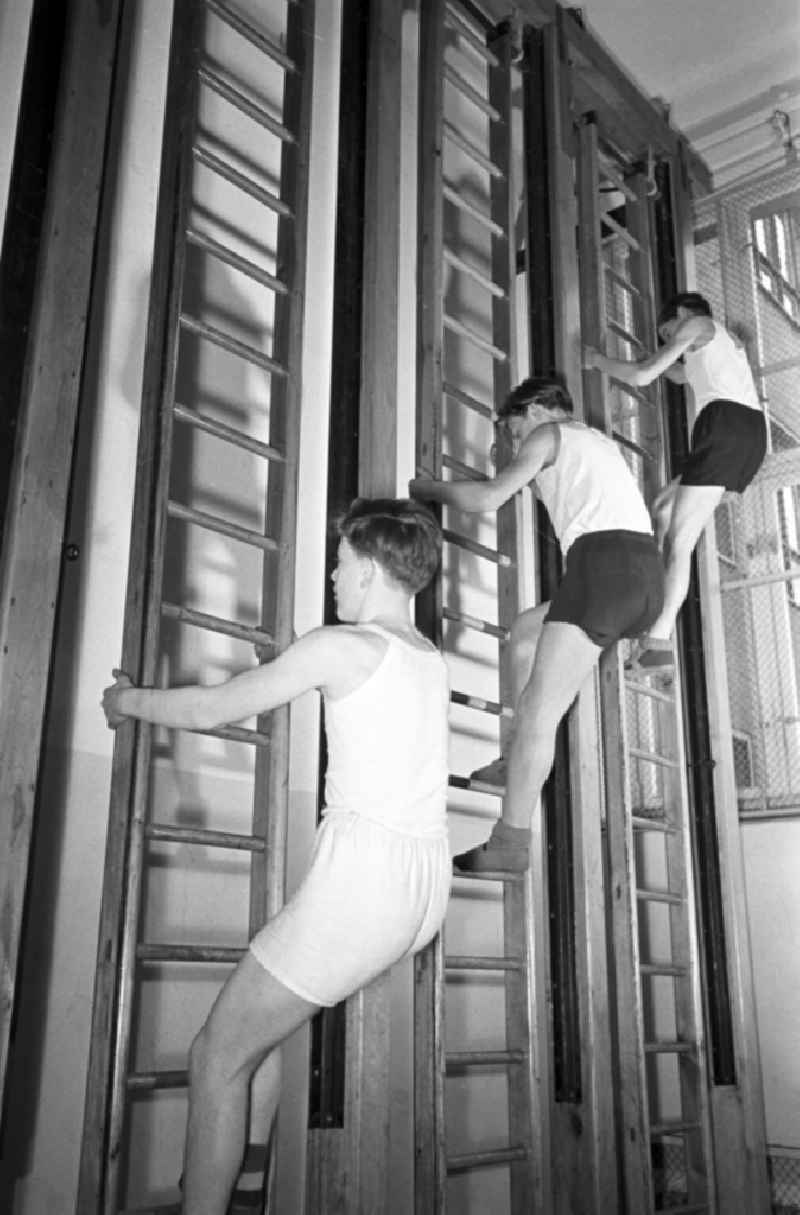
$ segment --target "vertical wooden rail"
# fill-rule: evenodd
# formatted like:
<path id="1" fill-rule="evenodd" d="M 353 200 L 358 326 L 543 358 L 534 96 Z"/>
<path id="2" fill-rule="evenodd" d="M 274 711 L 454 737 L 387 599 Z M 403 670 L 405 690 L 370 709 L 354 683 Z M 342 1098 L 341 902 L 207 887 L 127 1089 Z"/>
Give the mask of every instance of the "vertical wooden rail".
<path id="1" fill-rule="evenodd" d="M 417 335 L 418 361 L 416 429 L 418 470 L 433 476 L 441 476 L 442 326 L 443 296 L 443 204 L 442 183 L 443 63 L 445 32 L 445 0 L 430 0 L 420 8 L 420 44 L 418 266 L 419 299 Z M 444 948 L 443 933 L 415 959 L 414 1041 L 415 1215 L 439 1215 L 446 1210 L 446 1171 L 444 1089 L 445 1067 L 444 1008 Z M 439 577 L 423 594 L 426 631 L 437 644 L 441 645 L 442 595 Z"/>
<path id="2" fill-rule="evenodd" d="M 31 841 L 75 431 L 78 414 L 122 0 L 109 0 L 109 4 L 72 6 L 68 20 L 67 39 L 35 298 L 32 312 L 19 427 L 0 558 L 0 699 L 5 709 L 0 722 L 0 901 L 3 910 L 0 940 L 0 1099 L 5 1087 Z"/>

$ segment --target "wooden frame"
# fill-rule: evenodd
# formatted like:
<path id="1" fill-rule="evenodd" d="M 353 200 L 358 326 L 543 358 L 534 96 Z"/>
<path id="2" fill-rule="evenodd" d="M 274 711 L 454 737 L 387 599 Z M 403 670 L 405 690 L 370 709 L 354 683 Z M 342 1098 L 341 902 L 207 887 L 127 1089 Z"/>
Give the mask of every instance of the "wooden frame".
<path id="1" fill-rule="evenodd" d="M 71 5 L 34 308 L 32 315 L 19 430 L 0 562 L 0 700 L 16 709 L 0 719 L 0 748 L 4 757 L 0 778 L 0 892 L 5 912 L 0 965 L 0 1091 L 5 1083 L 36 794 L 73 451 L 90 305 L 122 2 L 113 0 L 102 10 L 90 5 Z"/>

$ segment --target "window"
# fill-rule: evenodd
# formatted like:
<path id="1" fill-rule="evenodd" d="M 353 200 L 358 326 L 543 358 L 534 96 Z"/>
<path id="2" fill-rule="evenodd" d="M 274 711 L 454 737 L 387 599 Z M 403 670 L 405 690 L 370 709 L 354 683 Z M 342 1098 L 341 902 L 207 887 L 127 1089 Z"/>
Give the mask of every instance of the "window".
<path id="1" fill-rule="evenodd" d="M 733 729 L 732 735 L 735 783 L 740 793 L 753 793 L 755 789 L 754 775 L 752 757 L 752 744 L 749 734 Z"/>
<path id="2" fill-rule="evenodd" d="M 779 528 L 784 569 L 794 571 L 800 575 L 800 485 L 779 488 L 776 495 Z M 800 607 L 800 577 L 787 581 L 787 594 L 790 604 Z"/>
<path id="3" fill-rule="evenodd" d="M 795 322 L 800 323 L 800 295 L 797 290 L 798 280 L 794 233 L 790 212 L 778 212 L 757 218 L 753 221 L 754 256 L 757 279 L 760 286 Z"/>

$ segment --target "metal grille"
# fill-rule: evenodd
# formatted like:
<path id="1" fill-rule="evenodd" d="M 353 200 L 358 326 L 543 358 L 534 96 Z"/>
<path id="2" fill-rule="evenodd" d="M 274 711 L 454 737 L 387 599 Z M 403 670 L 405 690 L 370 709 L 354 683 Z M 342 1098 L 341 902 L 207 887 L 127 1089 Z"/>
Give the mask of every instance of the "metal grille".
<path id="1" fill-rule="evenodd" d="M 715 315 L 746 343 L 768 422 L 769 452 L 761 471 L 744 495 L 727 495 L 716 512 L 716 534 L 728 670 L 734 759 L 740 811 L 792 813 L 800 807 L 800 377 L 800 208 L 797 201 L 800 169 L 786 168 L 735 190 L 728 190 L 698 204 L 695 216 L 697 287 L 710 301 Z"/>
<path id="2" fill-rule="evenodd" d="M 800 1149 L 786 1149 L 775 1147 L 769 1150 L 768 1159 L 771 1199 L 771 1209 L 774 1215 L 800 1215 Z"/>

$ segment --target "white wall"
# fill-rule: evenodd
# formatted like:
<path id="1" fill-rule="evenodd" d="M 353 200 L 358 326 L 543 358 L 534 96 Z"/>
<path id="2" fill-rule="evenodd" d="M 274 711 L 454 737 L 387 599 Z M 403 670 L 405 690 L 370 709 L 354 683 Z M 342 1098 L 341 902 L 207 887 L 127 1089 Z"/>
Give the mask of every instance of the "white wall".
<path id="1" fill-rule="evenodd" d="M 0 109 L 0 245 L 2 240 L 7 211 L 8 197 L 13 164 L 17 125 L 27 50 L 33 0 L 0 0 L 0 95 L 2 102 Z"/>

